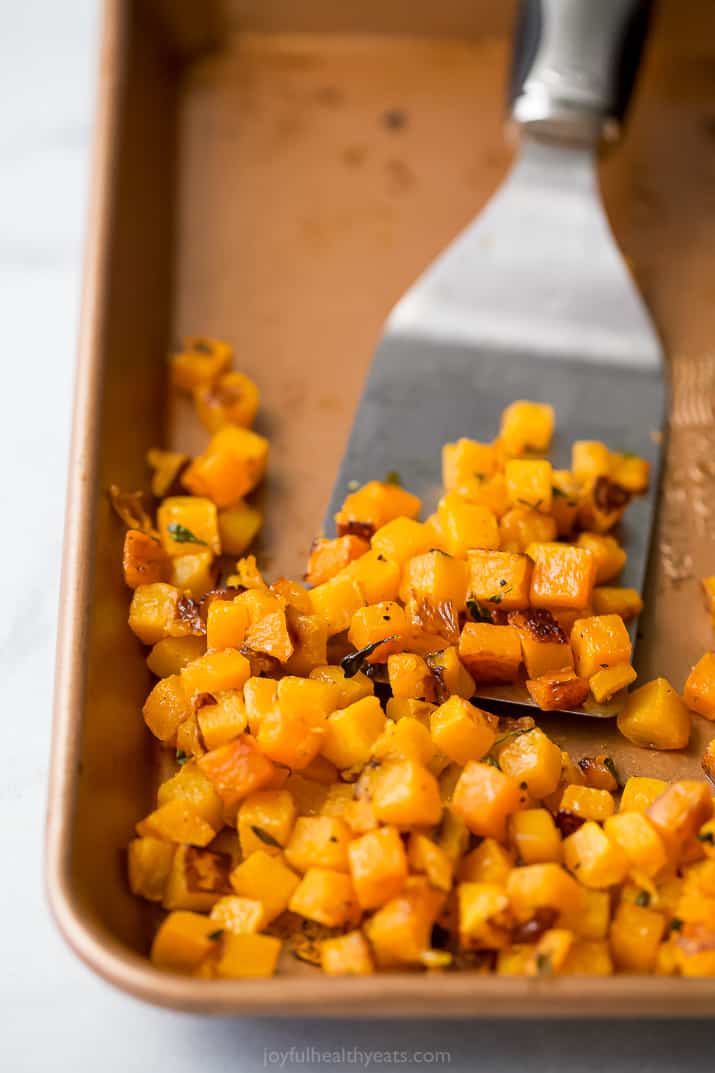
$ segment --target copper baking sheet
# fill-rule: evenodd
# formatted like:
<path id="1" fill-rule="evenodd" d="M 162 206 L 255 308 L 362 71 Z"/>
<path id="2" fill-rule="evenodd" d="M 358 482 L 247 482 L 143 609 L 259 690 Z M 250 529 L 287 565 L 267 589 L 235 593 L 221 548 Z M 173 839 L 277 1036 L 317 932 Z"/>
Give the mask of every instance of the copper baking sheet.
<path id="1" fill-rule="evenodd" d="M 420 270 L 481 207 L 508 168 L 511 152 L 503 137 L 503 98 L 513 4 L 473 0 L 391 0 L 335 5 L 321 0 L 206 3 L 108 0 L 106 11 L 67 520 L 47 845 L 47 888 L 58 924 L 79 955 L 111 982 L 154 1003 L 210 1012 L 334 1015 L 525 1016 L 703 1014 L 715 1010 L 715 981 L 662 978 L 529 980 L 460 975 L 397 974 L 331 981 L 291 958 L 272 981 L 201 982 L 159 973 L 145 959 L 155 912 L 128 894 L 121 855 L 137 818 L 148 810 L 157 779 L 157 757 L 139 713 L 149 680 L 142 653 L 125 626 L 128 599 L 119 568 L 121 534 L 109 512 L 104 491 L 111 481 L 128 488 L 145 486 L 144 451 L 159 440 L 191 449 L 204 441 L 187 408 L 165 405 L 164 355 L 174 339 L 196 330 L 232 339 L 240 366 L 259 381 L 264 398 L 260 427 L 271 437 L 272 462 L 263 495 L 268 520 L 259 551 L 270 572 L 298 573 L 323 511 L 374 341 L 390 306 Z M 603 165 L 603 185 L 613 225 L 656 318 L 671 359 L 674 396 L 666 478 L 638 656 L 643 675 L 665 674 L 680 688 L 689 666 L 713 640 L 698 589 L 698 577 L 715 571 L 711 534 L 715 484 L 713 413 L 715 312 L 710 293 L 710 252 L 715 234 L 715 12 L 707 0 L 663 0 L 626 139 Z M 618 740 L 613 724 L 584 718 L 546 724 L 576 755 L 605 746 L 625 773 L 694 774 L 713 727 L 698 719 L 688 754 L 647 753 Z"/>

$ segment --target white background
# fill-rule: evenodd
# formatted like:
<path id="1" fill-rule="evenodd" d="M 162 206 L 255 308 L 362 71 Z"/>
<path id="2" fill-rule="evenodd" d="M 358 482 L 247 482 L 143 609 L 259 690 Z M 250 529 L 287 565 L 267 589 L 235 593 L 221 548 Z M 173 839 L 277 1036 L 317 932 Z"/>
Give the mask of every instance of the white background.
<path id="1" fill-rule="evenodd" d="M 637 1023 L 423 1022 L 215 1021 L 155 1010 L 119 994 L 91 975 L 67 950 L 48 917 L 43 892 L 41 856 L 64 491 L 96 61 L 98 9 L 91 0 L 0 0 L 0 366 L 3 389 L 0 393 L 0 607 L 1 664 L 0 795 L 3 816 L 0 873 L 0 1069 L 9 1073 L 214 1073 L 263 1069 L 265 1048 L 316 1047 L 322 1050 L 357 1047 L 367 1050 L 451 1050 L 451 1070 L 587 1073 L 592 1070 L 697 1073 L 715 1068 L 713 1023 Z M 292 1061 L 285 1069 L 361 1069 L 360 1065 Z M 401 1068 L 421 1068 L 415 1059 Z"/>

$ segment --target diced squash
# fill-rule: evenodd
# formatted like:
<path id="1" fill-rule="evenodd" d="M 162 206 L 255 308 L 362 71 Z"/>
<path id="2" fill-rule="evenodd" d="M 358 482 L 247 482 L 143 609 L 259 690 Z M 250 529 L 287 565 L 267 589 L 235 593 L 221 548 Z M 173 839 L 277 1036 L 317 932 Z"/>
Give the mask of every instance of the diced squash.
<path id="1" fill-rule="evenodd" d="M 388 655 L 387 666 L 389 682 L 393 697 L 400 699 L 434 700 L 437 682 L 425 660 L 417 653 L 402 652 Z"/>
<path id="2" fill-rule="evenodd" d="M 430 731 L 435 747 L 454 762 L 463 765 L 471 761 L 481 760 L 489 751 L 496 737 L 497 719 L 473 705 L 463 698 L 453 694 L 448 700 L 434 711 L 430 718 Z"/>
<path id="3" fill-rule="evenodd" d="M 581 890 L 576 880 L 558 864 L 553 861 L 513 868 L 507 877 L 506 890 L 512 910 L 518 921 L 528 921 L 538 910 L 549 909 L 559 914 L 575 912 L 581 902 Z"/>
<path id="4" fill-rule="evenodd" d="M 210 652 L 186 665 L 182 670 L 180 676 L 182 684 L 187 697 L 194 698 L 203 693 L 217 694 L 232 689 L 241 689 L 250 675 L 250 664 L 247 658 L 235 649 L 228 648 L 222 651 Z"/>
<path id="5" fill-rule="evenodd" d="M 607 976 L 613 974 L 613 965 L 610 954 L 609 944 L 604 940 L 585 940 L 574 943 L 561 968 L 561 975 L 574 975 Z"/>
<path id="6" fill-rule="evenodd" d="M 526 865 L 549 862 L 561 862 L 561 836 L 550 813 L 545 808 L 534 808 L 513 813 L 509 818 L 509 838 L 519 857 Z"/>
<path id="7" fill-rule="evenodd" d="M 303 678 L 290 675 L 279 680 L 277 691 L 278 704 L 282 713 L 291 718 L 300 718 L 314 726 L 322 726 L 327 717 L 337 708 L 340 692 L 340 688 L 337 682 Z"/>
<path id="8" fill-rule="evenodd" d="M 504 888 L 498 885 L 482 882 L 460 882 L 457 888 L 459 940 L 462 949 L 487 949 L 496 950 L 506 948 L 510 942 L 510 927 L 509 900 Z"/>
<path id="9" fill-rule="evenodd" d="M 499 626 L 486 623 L 467 623 L 463 627 L 459 641 L 459 658 L 477 682 L 513 682 L 517 677 L 522 656 L 521 645 L 518 632 L 513 626 Z"/>
<path id="10" fill-rule="evenodd" d="M 534 949 L 533 954 L 526 967 L 526 976 L 547 976 L 559 974 L 570 952 L 574 942 L 574 936 L 571 930 L 563 928 L 550 928 L 545 931 L 539 939 Z"/>
<path id="11" fill-rule="evenodd" d="M 561 913 L 558 919 L 559 927 L 568 928 L 578 937 L 585 940 L 598 940 L 605 939 L 608 933 L 611 919 L 611 898 L 610 891 L 591 889 L 581 886 L 579 899 L 575 909 Z"/>
<path id="12" fill-rule="evenodd" d="M 540 799 L 555 791 L 561 776 L 561 749 L 539 728 L 534 728 L 507 741 L 500 750 L 498 760 L 500 768 L 505 775 L 509 776 L 535 799 Z"/>
<path id="13" fill-rule="evenodd" d="M 328 625 L 321 616 L 314 614 L 302 614 L 293 607 L 288 605 L 285 614 L 287 634 L 293 645 L 293 652 L 283 665 L 287 674 L 302 676 L 308 675 L 317 667 L 324 665 L 327 659 Z"/>
<path id="14" fill-rule="evenodd" d="M 593 591 L 591 603 L 594 614 L 599 615 L 619 614 L 624 621 L 628 621 L 638 616 L 643 608 L 643 602 L 637 590 L 629 588 L 602 586 L 596 586 Z"/>
<path id="15" fill-rule="evenodd" d="M 137 835 L 148 836 L 176 843 L 184 843 L 203 847 L 213 840 L 216 831 L 201 816 L 196 813 L 188 801 L 180 799 L 171 799 L 136 824 Z"/>
<path id="16" fill-rule="evenodd" d="M 179 911 L 170 913 L 162 923 L 153 940 L 150 957 L 153 964 L 159 968 L 178 973 L 190 973 L 198 967 L 211 950 L 214 944 L 209 935 L 215 931 L 215 924 L 205 916 L 195 912 Z"/>
<path id="17" fill-rule="evenodd" d="M 181 471 L 190 460 L 189 455 L 183 453 L 163 450 L 156 448 L 150 448 L 146 456 L 147 465 L 152 469 L 151 488 L 152 494 L 157 498 L 161 498 L 167 495 L 170 489 L 177 484 L 177 479 Z"/>
<path id="18" fill-rule="evenodd" d="M 278 855 L 289 841 L 295 820 L 296 810 L 292 795 L 286 790 L 265 790 L 251 793 L 242 802 L 237 813 L 237 825 L 241 851 L 244 858 L 258 849 L 270 855 Z"/>
<path id="19" fill-rule="evenodd" d="M 487 507 L 467 501 L 456 492 L 449 492 L 440 500 L 437 511 L 446 550 L 450 555 L 464 557 L 468 550 L 476 548 L 495 549 L 499 547 L 499 535 L 498 524 L 495 514 Z"/>
<path id="20" fill-rule="evenodd" d="M 163 499 L 157 513 L 157 526 L 164 549 L 170 557 L 181 556 L 202 547 L 218 555 L 221 551 L 216 507 L 209 499 L 196 496 L 174 496 Z"/>
<path id="21" fill-rule="evenodd" d="M 378 821 L 402 828 L 412 826 L 431 826 L 439 822 L 442 812 L 442 805 L 437 781 L 424 765 L 415 760 L 384 762 L 375 772 L 372 782 L 372 805 Z"/>
<path id="22" fill-rule="evenodd" d="M 215 903 L 210 912 L 210 919 L 225 931 L 237 934 L 253 934 L 261 930 L 265 924 L 264 911 L 261 901 L 231 894 L 221 898 Z"/>
<path id="23" fill-rule="evenodd" d="M 624 812 L 636 811 L 644 814 L 650 805 L 661 795 L 668 785 L 664 780 L 640 776 L 631 776 L 627 780 L 623 789 L 619 806 L 619 811 Z"/>
<path id="24" fill-rule="evenodd" d="M 331 976 L 346 975 L 368 975 L 374 973 L 374 964 L 369 945 L 363 934 L 359 929 L 325 940 L 320 944 L 321 964 L 322 971 Z"/>
<path id="25" fill-rule="evenodd" d="M 352 562 L 366 553 L 369 549 L 368 541 L 359 536 L 348 534 L 344 536 L 330 539 L 322 538 L 316 539 L 312 545 L 305 578 L 306 582 L 313 587 L 320 585 L 334 577 Z"/>
<path id="26" fill-rule="evenodd" d="M 527 609 L 529 603 L 529 599 L 532 565 L 531 561 L 526 555 L 517 553 L 476 549 L 468 552 L 470 598 L 480 603 L 498 605 L 501 610 Z"/>
<path id="27" fill-rule="evenodd" d="M 171 355 L 169 359 L 171 379 L 173 385 L 183 391 L 190 392 L 199 385 L 213 383 L 230 366 L 233 356 L 233 348 L 229 343 L 213 338 L 192 336 L 184 339 L 181 350 Z"/>
<path id="28" fill-rule="evenodd" d="M 236 599 L 230 600 L 217 599 L 210 602 L 207 613 L 207 620 L 206 639 L 208 648 L 214 650 L 221 650 L 229 648 L 238 649 L 244 642 L 250 621 L 247 606 Z"/>
<path id="29" fill-rule="evenodd" d="M 573 656 L 567 637 L 550 612 L 544 608 L 510 612 L 508 621 L 518 632 L 521 645 L 522 654 L 528 676 L 533 679 L 555 672 L 573 668 Z"/>
<path id="30" fill-rule="evenodd" d="M 571 643 L 574 654 L 577 673 L 582 677 L 589 679 L 599 670 L 630 662 L 632 647 L 631 639 L 621 617 L 617 615 L 605 615 L 576 620 L 571 635 Z"/>
<path id="31" fill-rule="evenodd" d="M 429 952 L 431 932 L 444 901 L 444 894 L 433 889 L 419 876 L 409 880 L 405 890 L 382 906 L 364 925 L 364 930 L 374 953 L 377 964 L 385 969 L 407 964 L 423 964 L 423 957 Z"/>
<path id="32" fill-rule="evenodd" d="M 604 703 L 610 700 L 613 696 L 636 680 L 637 675 L 635 669 L 627 662 L 617 664 L 599 669 L 588 680 L 589 689 L 598 703 Z"/>
<path id="33" fill-rule="evenodd" d="M 174 675 L 178 676 L 183 667 L 193 660 L 204 654 L 206 645 L 204 638 L 197 636 L 186 636 L 182 637 L 166 637 L 154 644 L 146 660 L 148 667 L 152 673 L 161 678 L 165 678 Z"/>
<path id="34" fill-rule="evenodd" d="M 518 553 L 526 552 L 527 548 L 534 542 L 550 542 L 555 541 L 557 534 L 556 522 L 553 517 L 522 505 L 513 507 L 504 513 L 499 522 L 500 545 L 502 550 Z"/>
<path id="35" fill-rule="evenodd" d="M 291 898 L 289 905 L 290 911 L 329 927 L 337 927 L 350 924 L 355 925 L 359 922 L 361 913 L 350 876 L 344 873 L 316 867 L 309 869 L 301 879 Z"/>
<path id="36" fill-rule="evenodd" d="M 256 487 L 263 477 L 268 455 L 268 441 L 263 437 L 247 429 L 228 425 L 215 433 L 205 451 L 196 457 L 183 473 L 182 484 L 194 495 L 207 497 L 219 508 L 231 507 Z"/>
<path id="37" fill-rule="evenodd" d="M 715 652 L 710 651 L 704 654 L 698 662 L 692 669 L 686 680 L 683 693 L 683 699 L 687 707 L 709 720 L 715 720 Z"/>
<path id="38" fill-rule="evenodd" d="M 378 907 L 397 895 L 402 890 L 408 875 L 408 863 L 403 843 L 396 829 L 386 826 L 366 833 L 352 841 L 348 848 L 348 856 L 350 872 L 359 904 L 365 910 Z"/>
<path id="39" fill-rule="evenodd" d="M 441 688 L 437 690 L 438 695 L 446 694 L 451 695 L 455 694 L 466 699 L 471 698 L 474 694 L 476 686 L 473 678 L 460 660 L 457 646 L 449 646 L 439 651 L 428 655 L 427 663 Z"/>
<path id="40" fill-rule="evenodd" d="M 607 446 L 599 441 L 575 441 L 572 446 L 572 461 L 571 468 L 574 475 L 579 481 L 588 481 L 601 476 L 609 476 L 611 464 L 611 455 Z"/>
<path id="41" fill-rule="evenodd" d="M 321 748 L 322 755 L 342 770 L 365 764 L 369 760 L 374 743 L 385 728 L 385 715 L 377 698 L 373 696 L 367 696 L 331 714 L 327 721 Z"/>
<path id="42" fill-rule="evenodd" d="M 490 836 L 502 842 L 506 835 L 507 816 L 519 808 L 520 800 L 519 781 L 489 764 L 472 761 L 466 764 L 453 793 L 452 810 L 463 819 L 472 833 L 485 837 Z"/>
<path id="43" fill-rule="evenodd" d="M 414 760 L 431 768 L 437 755 L 437 751 L 426 726 L 416 718 L 405 717 L 396 722 L 388 720 L 382 733 L 375 742 L 372 751 L 374 759 L 381 762 L 387 761 Z"/>
<path id="44" fill-rule="evenodd" d="M 170 910 L 187 910 L 208 912 L 219 899 L 230 892 L 229 875 L 231 860 L 229 855 L 187 845 L 180 845 L 175 850 L 166 884 L 162 903 L 164 908 Z"/>
<path id="45" fill-rule="evenodd" d="M 374 551 L 388 559 L 397 563 L 402 567 L 412 558 L 426 552 L 433 546 L 432 539 L 432 533 L 427 525 L 406 517 L 398 517 L 387 523 L 376 531 L 371 540 L 371 546 Z"/>
<path id="46" fill-rule="evenodd" d="M 619 844 L 610 840 L 598 823 L 588 820 L 563 841 L 564 861 L 569 870 L 575 875 L 584 886 L 597 889 L 603 889 L 623 881 L 628 871 L 629 865 L 628 858 Z"/>
<path id="47" fill-rule="evenodd" d="M 680 780 L 669 784 L 666 788 L 647 808 L 646 816 L 663 840 L 671 860 L 677 862 L 688 843 L 694 839 L 701 827 L 713 815 L 713 800 L 710 791 L 705 783 L 689 780 Z"/>
<path id="48" fill-rule="evenodd" d="M 662 914 L 657 911 L 622 901 L 617 910 L 612 923 L 610 933 L 610 948 L 615 965 L 621 972 L 638 973 L 647 973 L 653 971 L 656 961 L 660 942 L 665 925 Z"/>
<path id="49" fill-rule="evenodd" d="M 182 555 L 174 556 L 171 560 L 170 582 L 179 590 L 190 595 L 192 599 L 198 600 L 214 587 L 215 573 L 213 565 L 214 559 L 213 552 L 208 549 L 198 549 Z"/>
<path id="50" fill-rule="evenodd" d="M 508 454 L 517 456 L 529 451 L 538 453 L 548 451 L 554 431 L 554 409 L 549 404 L 520 400 L 509 405 L 503 412 L 501 418 L 500 437 Z"/>
<path id="51" fill-rule="evenodd" d="M 175 846 L 163 839 L 149 835 L 133 839 L 129 844 L 127 853 L 128 876 L 130 888 L 134 894 L 150 901 L 158 902 L 162 901 L 175 850 Z"/>
<path id="52" fill-rule="evenodd" d="M 262 752 L 274 762 L 294 770 L 302 770 L 317 756 L 323 742 L 325 731 L 323 725 L 315 725 L 305 717 L 287 715 L 279 708 L 268 713 L 261 720 L 256 735 L 256 743 Z"/>
<path id="53" fill-rule="evenodd" d="M 369 540 L 373 533 L 393 519 L 402 516 L 415 519 L 421 507 L 420 500 L 397 484 L 377 481 L 370 481 L 356 491 L 349 494 L 336 514 L 335 519 L 338 535 L 355 534 Z"/>
<path id="54" fill-rule="evenodd" d="M 588 695 L 589 689 L 589 683 L 570 669 L 545 674 L 533 679 L 527 679 L 526 688 L 533 701 L 543 710 L 569 710 L 581 706 Z"/>
<path id="55" fill-rule="evenodd" d="M 646 460 L 633 454 L 610 452 L 610 477 L 618 485 L 633 494 L 642 494 L 648 489 L 650 476 L 650 465 Z"/>
<path id="56" fill-rule="evenodd" d="M 173 800 L 178 800 L 187 804 L 195 814 L 201 817 L 216 831 L 221 827 L 223 820 L 223 802 L 212 783 L 197 764 L 193 761 L 184 764 L 176 774 L 160 785 L 157 794 L 157 805 L 162 806 Z"/>
<path id="57" fill-rule="evenodd" d="M 125 535 L 123 550 L 123 564 L 124 580 L 128 587 L 135 589 L 140 585 L 168 582 L 170 578 L 170 561 L 164 548 L 154 535 L 135 529 L 128 529 Z"/>
<path id="58" fill-rule="evenodd" d="M 408 864 L 411 871 L 418 873 L 425 874 L 430 885 L 438 890 L 448 892 L 452 886 L 453 866 L 452 862 L 445 850 L 424 834 L 414 830 L 410 836 L 408 847 Z"/>
<path id="59" fill-rule="evenodd" d="M 193 398 L 197 413 L 203 425 L 211 434 L 228 425 L 250 427 L 255 419 L 259 403 L 259 391 L 257 385 L 246 375 L 237 371 L 230 371 L 224 373 L 210 383 L 204 381 L 193 388 Z"/>
<path id="60" fill-rule="evenodd" d="M 684 748 L 688 744 L 691 728 L 691 716 L 685 704 L 666 679 L 657 678 L 631 693 L 617 719 L 618 728 L 628 740 L 641 747 L 664 750 Z"/>
<path id="61" fill-rule="evenodd" d="M 391 601 L 384 601 L 358 609 L 353 615 L 348 633 L 348 639 L 357 651 L 384 639 L 385 643 L 378 646 L 366 659 L 371 663 L 384 663 L 390 654 L 401 650 L 407 630 L 407 622 L 404 610 L 399 604 Z"/>
<path id="62" fill-rule="evenodd" d="M 348 847 L 352 837 L 352 833 L 346 822 L 341 818 L 324 815 L 318 816 L 302 816 L 297 819 L 293 831 L 285 848 L 286 859 L 290 866 L 300 873 L 305 873 L 311 868 L 323 868 L 340 872 L 348 872 Z"/>
<path id="63" fill-rule="evenodd" d="M 178 589 L 168 583 L 159 582 L 139 585 L 134 590 L 129 613 L 129 626 L 140 641 L 147 645 L 154 645 L 159 641 L 172 635 L 177 617 L 177 609 L 180 597 Z M 181 634 L 189 633 L 191 629 L 181 630 Z"/>
<path id="64" fill-rule="evenodd" d="M 552 470 L 552 496 L 551 515 L 556 525 L 558 537 L 570 537 L 578 514 L 581 486 L 570 470 Z"/>
<path id="65" fill-rule="evenodd" d="M 498 453 L 493 444 L 481 443 L 464 438 L 454 443 L 446 443 L 442 449 L 442 483 L 447 491 L 458 490 L 474 481 L 481 482 L 495 473 L 498 466 Z"/>
<path id="66" fill-rule="evenodd" d="M 238 689 L 218 694 L 216 703 L 202 705 L 196 716 L 201 738 L 207 750 L 214 749 L 226 744 L 242 733 L 247 727 L 247 715 L 244 703 Z"/>
<path id="67" fill-rule="evenodd" d="M 218 525 L 221 547 L 224 554 L 235 556 L 243 555 L 253 542 L 263 523 L 263 516 L 260 510 L 242 500 L 218 512 Z"/>
<path id="68" fill-rule="evenodd" d="M 239 896 L 259 901 L 263 907 L 265 921 L 270 922 L 288 907 L 290 900 L 300 881 L 298 875 L 289 868 L 281 855 L 272 856 L 262 849 L 253 852 L 232 870 L 229 877 L 231 886 Z"/>
<path id="69" fill-rule="evenodd" d="M 206 753 L 198 761 L 199 766 L 211 781 L 227 808 L 231 808 L 253 791 L 261 789 L 272 779 L 275 769 L 269 758 L 263 753 L 249 736 L 242 735 L 229 743 Z"/>
<path id="70" fill-rule="evenodd" d="M 621 846 L 629 861 L 631 868 L 649 877 L 655 876 L 668 864 L 668 856 L 662 840 L 656 829 L 640 811 L 621 811 L 617 814 L 609 817 L 604 821 L 604 831 L 610 840 Z"/>
<path id="71" fill-rule="evenodd" d="M 579 523 L 584 530 L 597 533 L 605 533 L 612 529 L 622 517 L 630 499 L 630 493 L 606 476 L 601 476 L 589 481 L 585 482 L 580 504 L 578 518 Z"/>
<path id="72" fill-rule="evenodd" d="M 227 585 L 231 587 L 254 589 L 265 589 L 266 585 L 261 573 L 257 566 L 256 560 L 254 555 L 250 555 L 240 558 L 236 563 L 236 573 L 230 576 L 227 580 Z"/>
<path id="73" fill-rule="evenodd" d="M 235 979 L 269 977 L 274 974 L 281 948 L 281 940 L 275 937 L 259 934 L 237 934 L 229 930 L 222 938 L 221 953 L 216 964 L 216 973 L 220 978 Z"/>
<path id="74" fill-rule="evenodd" d="M 495 839 L 491 837 L 485 837 L 476 848 L 463 856 L 459 864 L 457 875 L 460 882 L 495 884 L 503 888 L 516 861 L 512 850 L 502 845 Z"/>
<path id="75" fill-rule="evenodd" d="M 627 558 L 626 552 L 613 536 L 597 533 L 581 532 L 576 542 L 578 546 L 591 551 L 594 559 L 596 572 L 595 579 L 595 585 L 602 585 L 616 577 L 621 571 L 625 565 Z"/>
<path id="76" fill-rule="evenodd" d="M 366 602 L 359 583 L 349 573 L 340 573 L 331 579 L 317 586 L 310 591 L 310 599 L 314 613 L 324 619 L 327 623 L 329 637 L 349 628 L 353 616 L 357 610 L 364 606 Z"/>
<path id="77" fill-rule="evenodd" d="M 527 552 L 534 562 L 531 585 L 530 601 L 532 606 L 538 608 L 573 608 L 586 607 L 591 597 L 595 574 L 595 566 L 592 554 L 587 549 L 551 542 L 530 543 Z"/>
<path id="78" fill-rule="evenodd" d="M 249 622 L 245 637 L 245 645 L 257 652 L 262 652 L 284 663 L 293 655 L 294 645 L 288 629 L 286 614 L 286 602 L 281 596 L 263 589 L 254 588 L 241 593 L 235 600 L 236 604 L 243 606 L 247 613 Z"/>
<path id="79" fill-rule="evenodd" d="M 372 604 L 388 600 L 394 600 L 398 593 L 401 572 L 399 564 L 376 550 L 371 549 L 362 556 L 355 560 L 338 575 L 352 578 L 358 585 L 366 603 Z"/>
<path id="80" fill-rule="evenodd" d="M 439 550 L 432 550 L 408 561 L 404 569 L 400 589 L 400 597 L 405 602 L 411 597 L 418 601 L 426 601 L 434 607 L 450 602 L 458 612 L 466 607 L 468 579 L 468 568 L 466 562 Z"/>
<path id="81" fill-rule="evenodd" d="M 164 743 L 171 744 L 175 743 L 177 730 L 182 722 L 193 715 L 193 708 L 187 695 L 180 675 L 170 675 L 157 682 L 149 694 L 142 709 L 144 720 L 154 736 Z"/>
<path id="82" fill-rule="evenodd" d="M 337 687 L 336 708 L 344 708 L 364 697 L 373 695 L 374 689 L 372 681 L 364 673 L 360 672 L 351 677 L 346 677 L 343 667 L 337 666 L 322 665 L 310 670 L 309 679 L 335 685 Z"/>
<path id="83" fill-rule="evenodd" d="M 506 462 L 505 473 L 507 493 L 510 504 L 514 506 L 519 505 L 527 507 L 545 514 L 550 514 L 552 501 L 552 467 L 550 462 L 543 460 L 512 459 Z"/>

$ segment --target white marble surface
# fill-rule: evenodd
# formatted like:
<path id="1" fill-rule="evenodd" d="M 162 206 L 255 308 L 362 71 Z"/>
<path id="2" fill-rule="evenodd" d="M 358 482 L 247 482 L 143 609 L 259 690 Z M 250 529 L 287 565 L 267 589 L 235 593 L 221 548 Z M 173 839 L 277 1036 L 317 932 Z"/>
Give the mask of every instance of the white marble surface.
<path id="1" fill-rule="evenodd" d="M 237 1073 L 265 1068 L 264 1049 L 299 1052 L 285 1058 L 283 1069 L 362 1069 L 366 1063 L 348 1053 L 343 1061 L 306 1056 L 301 1048 L 408 1052 L 403 1068 L 420 1068 L 418 1050 L 447 1049 L 451 1055 L 449 1069 L 581 1073 L 599 1070 L 699 1073 L 713 1069 L 713 1031 L 707 1023 L 636 1024 L 592 1022 L 538 1025 L 523 1021 L 494 1023 L 214 1021 L 151 1009 L 110 989 L 75 960 L 56 933 L 44 903 L 41 863 L 54 639 L 73 358 L 76 335 L 99 11 L 94 0 L 0 0 L 0 315 L 4 388 L 0 401 L 0 447 L 2 451 L 0 550 L 2 607 L 2 761 L 0 779 L 3 843 L 0 891 L 0 1068 L 8 1073 L 190 1073 Z"/>

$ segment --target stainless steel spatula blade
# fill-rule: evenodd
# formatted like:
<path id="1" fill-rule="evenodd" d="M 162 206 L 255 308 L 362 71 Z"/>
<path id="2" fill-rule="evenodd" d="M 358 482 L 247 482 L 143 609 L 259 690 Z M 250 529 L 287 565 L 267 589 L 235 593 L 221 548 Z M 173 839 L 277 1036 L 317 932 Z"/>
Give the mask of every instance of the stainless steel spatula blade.
<path id="1" fill-rule="evenodd" d="M 615 449 L 647 457 L 653 472 L 650 491 L 629 506 L 623 539 L 629 556 L 621 584 L 643 590 L 660 461 L 660 442 L 666 403 L 662 350 L 652 323 L 614 241 L 601 202 L 595 170 L 594 140 L 612 102 L 606 95 L 607 80 L 594 89 L 598 108 L 568 96 L 568 107 L 547 95 L 539 75 L 539 49 L 514 112 L 524 127 L 521 151 L 509 176 L 483 212 L 428 269 L 393 309 L 374 357 L 330 505 L 327 528 L 353 480 L 363 483 L 397 469 L 405 486 L 422 498 L 427 512 L 435 508 L 441 482 L 441 446 L 462 436 L 487 441 L 496 435 L 500 412 L 516 398 L 550 402 L 556 410 L 557 431 L 551 454 L 556 465 L 568 467 L 573 439 L 600 439 Z M 606 35 L 613 58 L 627 16 L 643 7 L 628 0 L 605 0 L 602 6 L 587 0 L 540 0 L 541 30 L 553 48 L 565 11 L 582 10 L 583 22 L 560 36 L 563 55 L 546 57 L 549 70 L 577 71 L 580 53 L 588 49 L 594 8 L 610 14 Z M 523 687 L 482 687 L 479 696 L 525 704 L 531 703 Z M 614 707 L 593 705 L 588 714 L 613 715 Z"/>

